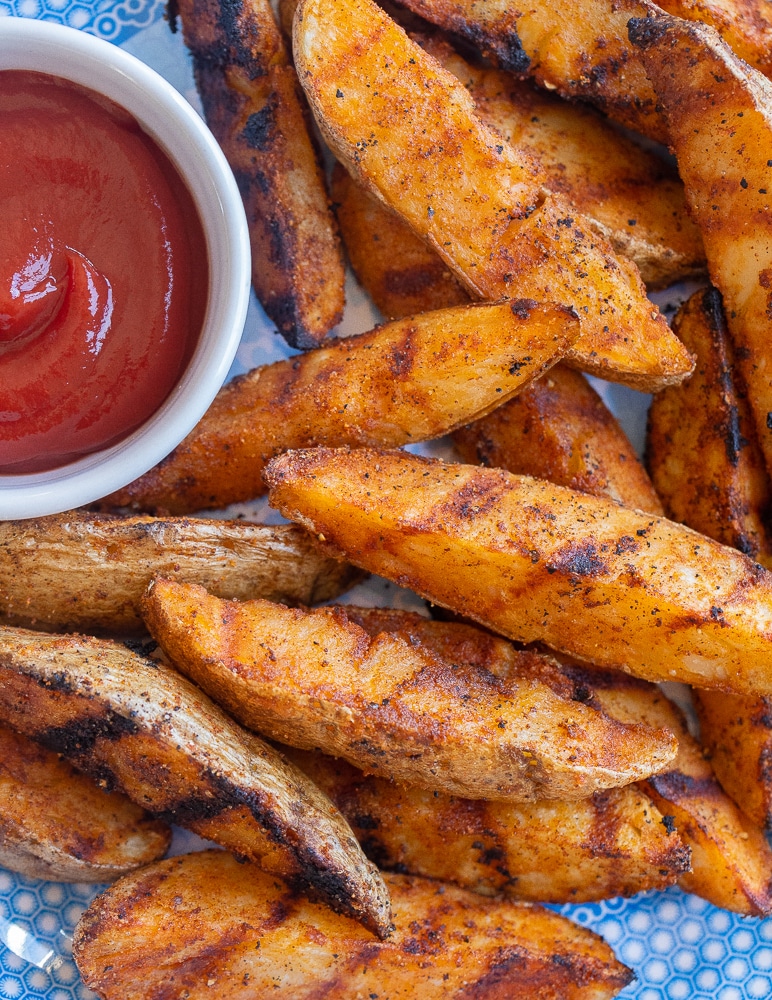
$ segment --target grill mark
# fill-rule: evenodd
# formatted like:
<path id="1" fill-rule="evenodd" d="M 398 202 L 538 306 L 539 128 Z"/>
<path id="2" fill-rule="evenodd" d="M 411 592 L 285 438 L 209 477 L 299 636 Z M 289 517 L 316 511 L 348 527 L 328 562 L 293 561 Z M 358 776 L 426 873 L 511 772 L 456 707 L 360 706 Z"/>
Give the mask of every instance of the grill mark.
<path id="1" fill-rule="evenodd" d="M 136 722 L 123 716 L 108 711 L 104 717 L 75 718 L 65 725 L 43 729 L 35 734 L 35 739 L 46 748 L 69 758 L 78 758 L 92 752 L 97 741 L 105 739 L 115 743 L 126 736 L 136 735 L 140 728 Z"/>
<path id="2" fill-rule="evenodd" d="M 607 562 L 600 557 L 596 543 L 590 540 L 577 543 L 572 542 L 560 549 L 546 567 L 548 573 L 559 572 L 575 578 L 587 577 L 596 578 L 608 574 L 609 570 Z"/>
<path id="3" fill-rule="evenodd" d="M 669 801 L 676 803 L 684 799 L 699 797 L 708 799 L 717 797 L 721 794 L 718 784 L 712 777 L 700 778 L 696 779 L 680 771 L 669 771 L 648 778 L 645 783 L 649 785 L 661 796 Z"/>
<path id="4" fill-rule="evenodd" d="M 258 111 L 250 114 L 242 129 L 242 136 L 249 147 L 262 152 L 270 148 L 276 139 L 276 100 L 274 96 Z"/>

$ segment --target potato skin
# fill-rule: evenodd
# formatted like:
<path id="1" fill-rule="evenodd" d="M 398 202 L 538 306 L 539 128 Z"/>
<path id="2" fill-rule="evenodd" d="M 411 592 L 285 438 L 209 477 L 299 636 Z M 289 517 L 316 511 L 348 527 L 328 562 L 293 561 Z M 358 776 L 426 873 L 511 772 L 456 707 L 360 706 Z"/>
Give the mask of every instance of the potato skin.
<path id="1" fill-rule="evenodd" d="M 465 88 L 407 36 L 372 0 L 304 0 L 295 14 L 293 46 L 298 73 L 323 134 L 340 161 L 375 194 L 407 220 L 416 233 L 433 247 L 478 298 L 523 297 L 571 304 L 580 316 L 583 334 L 570 353 L 573 363 L 604 377 L 651 390 L 679 381 L 690 372 L 692 361 L 648 298 L 635 266 L 617 255 L 588 219 L 578 216 L 560 197 L 543 191 L 543 179 L 530 162 L 481 121 Z"/>
<path id="2" fill-rule="evenodd" d="M 184 40 L 192 55 L 195 78 L 207 120 L 233 170 L 242 195 L 248 219 L 253 260 L 252 274 L 254 289 L 269 316 L 292 347 L 315 347 L 342 318 L 344 303 L 344 262 L 319 159 L 307 126 L 304 100 L 285 44 L 268 0 L 242 0 L 222 6 L 210 0 L 174 0 L 171 10 L 182 22 Z"/>
<path id="3" fill-rule="evenodd" d="M 452 440 L 462 460 L 470 464 L 476 463 L 542 479 L 579 491 L 609 498 L 626 506 L 659 515 L 663 513 L 662 504 L 641 462 L 615 418 L 582 374 L 559 364 L 516 397 L 482 418 L 454 432 Z"/>
<path id="4" fill-rule="evenodd" d="M 438 603 L 518 641 L 538 641 L 592 663 L 616 667 L 651 680 L 676 680 L 729 691 L 767 693 L 772 687 L 772 575 L 740 553 L 674 523 L 539 480 L 471 466 L 451 465 L 397 452 L 315 449 L 278 456 L 267 469 L 271 505 L 323 538 L 325 547 Z"/>
<path id="5" fill-rule="evenodd" d="M 177 857 L 145 869 L 139 877 L 122 880 L 92 903 L 75 930 L 73 955 L 85 983 L 105 1000 L 147 1000 L 147 996 L 247 1000 L 276 994 L 306 1000 L 322 995 L 329 1000 L 354 1000 L 374 993 L 385 1000 L 419 996 L 424 1000 L 484 998 L 502 1000 L 604 1000 L 615 995 L 633 976 L 596 935 L 543 908 L 490 900 L 433 881 L 386 876 L 394 902 L 395 932 L 387 942 L 378 942 L 357 925 L 299 897 L 279 881 L 248 865 L 238 865 L 224 852 L 203 852 Z"/>
<path id="6" fill-rule="evenodd" d="M 92 779 L 76 771 L 57 754 L 43 748 L 21 734 L 0 725 L 0 865 L 33 878 L 69 882 L 109 882 L 135 869 L 159 859 L 165 854 L 171 839 L 171 829 L 164 823 L 153 818 L 123 795 L 100 788 Z"/>
<path id="7" fill-rule="evenodd" d="M 374 867 L 365 859 L 348 826 L 329 800 L 302 774 L 266 743 L 239 727 L 196 688 L 166 666 L 136 655 L 119 643 L 87 637 L 50 635 L 0 626 L 0 708 L 7 723 L 53 751 L 62 753 L 75 767 L 97 777 L 106 787 L 119 789 L 150 812 L 193 831 L 259 863 L 330 904 L 356 917 L 380 935 L 389 933 L 389 896 Z"/>
<path id="8" fill-rule="evenodd" d="M 344 813 L 368 856 L 382 869 L 439 879 L 487 895 L 501 894 L 512 900 L 557 903 L 577 903 L 629 895 L 674 884 L 690 865 L 690 852 L 676 832 L 666 829 L 661 812 L 636 785 L 598 792 L 585 799 L 518 803 L 460 798 L 365 774 L 342 759 L 283 746 L 281 751 L 316 782 Z"/>
<path id="9" fill-rule="evenodd" d="M 294 525 L 261 525 L 244 522 L 186 518 L 120 517 L 77 511 L 45 518 L 0 522 L 0 623 L 49 631 L 84 631 L 101 634 L 128 635 L 146 631 L 139 612 L 140 599 L 154 575 L 179 576 L 206 586 L 220 596 L 246 598 L 259 596 L 292 604 L 311 604 L 335 598 L 361 578 L 361 573 L 345 563 L 322 556 L 305 531 Z"/>
<path id="10" fill-rule="evenodd" d="M 316 444 L 370 444 L 396 446 L 437 437 L 502 403 L 562 357 L 580 334 L 576 317 L 568 307 L 517 300 L 440 310 L 387 324 L 361 335 L 335 341 L 306 354 L 260 367 L 227 383 L 197 426 L 170 455 L 141 478 L 106 499 L 101 506 L 157 509 L 182 514 L 261 496 L 266 490 L 262 475 L 267 460 L 285 449 Z"/>

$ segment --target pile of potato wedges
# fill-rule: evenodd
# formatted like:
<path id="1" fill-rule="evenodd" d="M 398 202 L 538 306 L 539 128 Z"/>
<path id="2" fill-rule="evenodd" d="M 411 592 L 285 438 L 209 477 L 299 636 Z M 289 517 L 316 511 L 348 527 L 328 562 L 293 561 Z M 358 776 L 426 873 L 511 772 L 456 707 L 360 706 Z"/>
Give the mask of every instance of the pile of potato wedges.
<path id="1" fill-rule="evenodd" d="M 538 904 L 591 901 L 676 886 L 750 918 L 772 915 L 772 416 L 772 22 L 762 0 L 711 7 L 693 0 L 654 5 L 646 0 L 543 0 L 526 13 L 498 0 L 279 0 L 178 0 L 168 12 L 190 52 L 205 115 L 234 169 L 251 225 L 255 293 L 287 345 L 285 358 L 232 379 L 191 434 L 153 470 L 90 509 L 0 525 L 0 864 L 34 877 L 113 884 L 94 900 L 77 927 L 73 953 L 84 983 L 105 1000 L 262 996 L 599 998 L 615 996 L 634 976 L 601 939 Z M 642 457 L 604 401 L 603 381 L 652 396 Z M 384 320 L 371 330 L 338 337 L 347 267 Z M 360 605 L 369 574 L 413 593 L 417 611 Z M 165 859 L 173 825 L 203 836 L 213 848 Z M 263 496 L 285 523 L 256 524 L 232 511 Z M 650 295 L 665 288 L 678 307 L 670 323 Z"/>

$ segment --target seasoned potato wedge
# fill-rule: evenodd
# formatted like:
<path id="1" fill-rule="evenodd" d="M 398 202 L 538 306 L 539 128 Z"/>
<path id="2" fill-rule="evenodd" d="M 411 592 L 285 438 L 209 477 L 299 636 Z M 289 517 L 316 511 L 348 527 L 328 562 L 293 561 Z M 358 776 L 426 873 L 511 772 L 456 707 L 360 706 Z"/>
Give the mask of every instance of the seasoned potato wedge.
<path id="1" fill-rule="evenodd" d="M 321 168 L 305 120 L 307 112 L 289 54 L 268 0 L 251 0 L 224 8 L 213 0 L 175 0 L 174 10 L 181 18 L 185 42 L 192 54 L 196 82 L 208 124 L 221 145 L 239 184 L 249 223 L 253 262 L 253 286 L 265 310 L 291 345 L 304 348 L 315 346 L 341 320 L 344 304 L 344 262 Z"/>
<path id="2" fill-rule="evenodd" d="M 575 903 L 633 894 L 644 890 L 665 888 L 690 869 L 690 853 L 676 832 L 664 824 L 661 812 L 636 785 L 599 792 L 586 799 L 518 803 L 463 799 L 363 774 L 347 762 L 322 754 L 282 747 L 282 751 L 328 795 L 344 813 L 368 856 L 383 869 L 441 879 L 487 895 L 501 894 L 520 901 Z"/>
<path id="3" fill-rule="evenodd" d="M 283 450 L 315 444 L 381 444 L 390 447 L 437 437 L 496 407 L 560 359 L 579 335 L 578 322 L 569 308 L 523 301 L 503 302 L 436 311 L 390 323 L 355 337 L 338 340 L 306 354 L 261 367 L 226 384 L 195 429 L 166 459 L 139 479 L 105 501 L 106 505 L 165 510 L 180 514 L 254 498 L 266 491 L 262 476 L 266 461 Z"/>
<path id="4" fill-rule="evenodd" d="M 335 598 L 360 578 L 362 574 L 345 563 L 322 556 L 305 531 L 294 525 L 264 525 L 209 519 L 134 517 L 119 518 L 78 511 L 39 519 L 0 522 L 0 623 L 49 631 L 77 630 L 129 634 L 145 630 L 138 608 L 141 597 L 154 575 L 178 576 L 201 584 L 221 597 L 263 597 L 292 604 L 311 604 Z"/>
<path id="5" fill-rule="evenodd" d="M 599 789 L 622 785 L 665 768 L 677 749 L 670 731 L 621 728 L 575 699 L 552 661 L 536 654 L 512 652 L 506 680 L 461 659 L 445 659 L 428 643 L 418 644 L 414 633 L 380 631 L 373 637 L 348 617 L 344 606 L 305 611 L 261 601 L 227 602 L 208 594 L 202 587 L 158 578 L 151 586 L 142 608 L 149 629 L 173 664 L 217 700 L 244 725 L 281 742 L 307 749 L 317 748 L 347 759 L 365 771 L 463 796 L 526 801 L 542 798 L 581 798 Z"/>
<path id="6" fill-rule="evenodd" d="M 610 498 L 626 506 L 657 514 L 663 514 L 662 505 L 642 464 L 615 418 L 582 374 L 560 364 L 516 397 L 484 417 L 454 432 L 452 441 L 463 460 L 547 480 L 576 490 Z"/>
<path id="7" fill-rule="evenodd" d="M 742 383 L 738 381 L 734 357 L 719 293 L 713 288 L 696 292 L 678 312 L 673 327 L 698 360 L 695 372 L 687 383 L 663 391 L 654 398 L 649 411 L 647 441 L 647 464 L 668 516 L 743 552 L 768 566 L 772 565 L 772 547 L 765 522 L 772 505 L 772 492 Z"/>
<path id="8" fill-rule="evenodd" d="M 33 878 L 70 882 L 109 882 L 137 868 L 157 860 L 165 854 L 171 839 L 171 830 L 165 823 L 153 818 L 123 795 L 103 790 L 90 778 L 76 771 L 55 753 L 45 749 L 21 734 L 0 725 L 0 865 Z"/>
<path id="9" fill-rule="evenodd" d="M 772 83 L 733 54 L 711 27 L 667 16 L 631 20 L 630 38 L 640 50 L 668 123 L 670 139 L 686 189 L 691 213 L 702 230 L 711 280 L 722 294 L 728 325 L 768 469 L 772 468 L 772 356 L 770 352 L 770 318 L 772 306 L 772 188 L 770 165 L 772 145 Z"/>
<path id="10" fill-rule="evenodd" d="M 144 808 L 254 860 L 340 910 L 351 914 L 382 936 L 389 932 L 389 896 L 374 867 L 365 859 L 347 824 L 329 800 L 303 775 L 270 746 L 239 727 L 209 699 L 171 669 L 137 655 L 117 643 L 80 636 L 57 636 L 0 626 L 0 706 L 5 722 L 52 750 L 64 754 L 78 769 L 92 773 L 107 785 L 121 790 Z"/>
<path id="11" fill-rule="evenodd" d="M 510 637 L 524 641 L 540 641 L 598 665 L 613 666 L 652 680 L 677 680 L 730 691 L 764 693 L 772 691 L 772 575 L 740 553 L 674 523 L 539 480 L 490 469 L 447 464 L 397 452 L 321 449 L 287 453 L 271 461 L 266 472 L 271 504 L 289 518 L 305 525 L 333 552 Z"/>
<path id="12" fill-rule="evenodd" d="M 697 691 L 695 699 L 700 725 L 702 742 L 709 754 L 715 774 L 726 792 L 749 818 L 761 828 L 772 828 L 772 700 L 766 697 L 731 696 L 708 691 Z"/>
<path id="13" fill-rule="evenodd" d="M 681 380 L 691 370 L 692 360 L 648 299 L 635 266 L 615 253 L 590 220 L 578 216 L 560 196 L 544 191 L 542 178 L 532 162 L 481 121 L 464 86 L 412 41 L 372 0 L 303 0 L 294 20 L 294 49 L 298 73 L 323 134 L 342 163 L 411 225 L 481 298 L 520 297 L 568 303 L 581 315 L 582 335 L 569 353 L 573 363 L 608 378 L 652 390 Z"/>
<path id="14" fill-rule="evenodd" d="M 358 1000 L 363 997 L 420 997 L 424 1000 L 503 996 L 516 1000 L 602 1000 L 613 996 L 633 978 L 600 938 L 543 908 L 487 899 L 427 880 L 387 876 L 394 906 L 395 932 L 387 942 L 376 942 L 356 924 L 300 897 L 274 878 L 249 865 L 239 865 L 225 853 L 206 851 L 168 859 L 116 884 L 92 903 L 75 930 L 73 955 L 85 983 L 106 1000 L 146 1000 L 150 996 L 184 996 L 191 1000 L 234 1000 L 277 995 L 306 1000 L 323 995 L 327 1000 Z"/>
<path id="15" fill-rule="evenodd" d="M 668 727 L 678 734 L 679 751 L 672 768 L 643 782 L 642 786 L 663 814 L 670 816 L 678 832 L 691 850 L 691 870 L 681 876 L 680 885 L 686 890 L 707 899 L 716 906 L 749 915 L 768 916 L 772 911 L 772 852 L 761 828 L 743 815 L 721 788 L 698 742 L 690 735 L 683 715 L 656 686 L 640 682 L 615 672 L 580 669 L 574 676 L 590 685 L 600 704 L 615 718 Z"/>
<path id="16" fill-rule="evenodd" d="M 634 260 L 647 287 L 663 287 L 705 271 L 705 258 L 700 231 L 687 215 L 684 188 L 673 168 L 660 157 L 644 149 L 611 126 L 593 109 L 569 104 L 500 70 L 473 67 L 445 44 L 419 39 L 424 47 L 460 80 L 473 98 L 478 115 L 524 155 L 533 158 L 545 188 L 559 195 L 577 212 L 592 220 L 617 253 Z"/>
<path id="17" fill-rule="evenodd" d="M 416 313 L 465 304 L 470 301 L 469 293 L 446 263 L 414 233 L 403 219 L 389 210 L 373 195 L 353 179 L 340 164 L 336 163 L 332 172 L 331 192 L 343 240 L 352 269 L 360 284 L 368 293 L 381 313 L 391 320 Z"/>
<path id="18" fill-rule="evenodd" d="M 552 0 L 521 9 L 504 0 L 399 0 L 405 7 L 466 40 L 504 69 L 532 77 L 539 85 L 569 98 L 590 101 L 611 117 L 636 130 L 666 143 L 668 133 L 658 113 L 656 97 L 636 51 L 628 44 L 627 25 L 629 17 L 644 17 L 653 5 L 631 0 Z M 658 6 L 680 17 L 712 24 L 742 58 L 769 75 L 772 71 L 772 21 L 766 0 L 663 0 Z"/>

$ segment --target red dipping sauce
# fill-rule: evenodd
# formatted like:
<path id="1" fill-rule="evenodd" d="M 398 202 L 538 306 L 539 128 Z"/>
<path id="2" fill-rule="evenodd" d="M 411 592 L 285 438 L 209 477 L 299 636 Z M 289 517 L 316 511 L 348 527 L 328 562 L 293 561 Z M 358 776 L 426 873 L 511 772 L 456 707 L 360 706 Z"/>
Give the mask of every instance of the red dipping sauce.
<path id="1" fill-rule="evenodd" d="M 0 76 L 0 472 L 17 474 L 52 469 L 121 439 L 151 416 L 166 398 L 189 362 L 202 326 L 207 297 L 208 267 L 204 234 L 192 198 L 172 163 L 131 116 L 104 98 L 67 81 L 28 71 L 1 71 Z"/>

